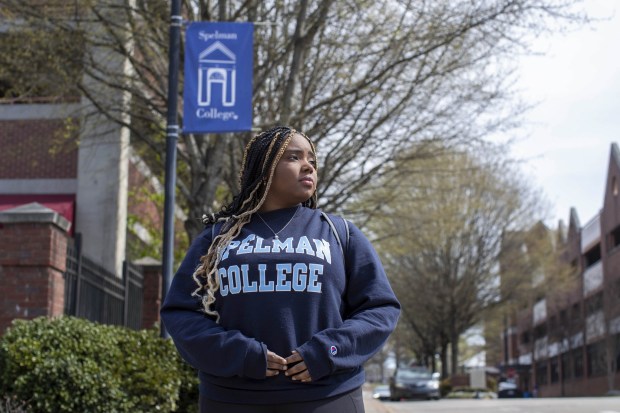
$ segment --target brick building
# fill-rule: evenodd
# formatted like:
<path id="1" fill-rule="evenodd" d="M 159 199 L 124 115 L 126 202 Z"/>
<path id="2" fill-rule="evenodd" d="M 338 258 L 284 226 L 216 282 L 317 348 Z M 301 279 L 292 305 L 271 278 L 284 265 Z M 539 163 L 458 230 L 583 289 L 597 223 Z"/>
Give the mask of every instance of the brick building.
<path id="1" fill-rule="evenodd" d="M 0 79 L 0 201 L 0 291 L 7 298 L 0 309 L 1 332 L 12 317 L 30 317 L 43 314 L 57 315 L 66 302 L 59 298 L 59 286 L 67 269 L 67 252 L 79 234 L 80 255 L 85 257 L 103 272 L 119 279 L 123 277 L 127 260 L 141 259 L 137 245 L 146 245 L 155 241 L 152 234 L 160 232 L 163 213 L 149 195 L 161 193 L 162 187 L 140 158 L 131 148 L 128 128 L 97 113 L 90 102 L 79 94 L 74 84 L 51 83 L 34 87 L 35 95 L 14 96 L 10 79 Z M 124 74 L 128 66 L 125 60 L 94 49 L 87 55 L 111 74 Z M 97 84 L 84 73 L 81 81 L 99 93 L 107 93 L 118 108 L 126 107 L 131 98 L 124 93 Z M 32 294 L 22 291 L 23 282 L 39 274 L 42 278 L 39 283 L 31 284 Z M 39 303 L 37 310 L 25 311 L 35 297 L 38 303 L 44 296 L 47 303 Z M 55 257 L 39 263 L 35 249 L 40 249 L 41 254 Z M 0 20 L 0 36 L 11 25 Z M 144 267 L 153 270 L 157 265 L 150 261 Z M 39 222 L 40 216 L 47 216 L 52 221 Z M 55 285 L 49 291 L 42 285 Z M 27 205 L 29 213 L 19 209 Z M 158 317 L 151 309 L 143 309 Z M 24 67 L 25 74 L 33 69 Z M 37 74 L 32 72 L 31 77 L 36 80 Z M 149 222 L 147 229 L 142 222 Z"/>
<path id="2" fill-rule="evenodd" d="M 504 330 L 502 364 L 504 372 L 510 376 L 516 376 L 520 387 L 525 390 L 536 390 L 542 397 L 573 396 L 598 396 L 620 387 L 620 151 L 616 143 L 611 146 L 603 204 L 599 213 L 582 226 L 575 209 L 571 209 L 567 231 L 560 230 L 561 234 L 556 239 L 563 251 L 563 260 L 572 266 L 578 278 L 574 288 L 558 297 L 553 297 L 552 291 L 539 291 L 534 302 L 513 317 L 511 324 Z"/>

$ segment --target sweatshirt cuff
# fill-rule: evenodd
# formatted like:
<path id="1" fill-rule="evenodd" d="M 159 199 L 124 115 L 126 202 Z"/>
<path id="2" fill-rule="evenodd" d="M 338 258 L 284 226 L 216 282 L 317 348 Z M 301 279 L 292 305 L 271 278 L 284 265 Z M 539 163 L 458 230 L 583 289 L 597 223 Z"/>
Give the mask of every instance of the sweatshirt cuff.
<path id="1" fill-rule="evenodd" d="M 267 365 L 267 350 L 266 345 L 256 340 L 249 340 L 248 347 L 245 355 L 244 368 L 244 377 L 256 379 L 263 379 L 266 377 Z"/>
<path id="2" fill-rule="evenodd" d="M 330 348 L 325 348 L 325 345 L 319 341 L 315 340 L 311 340 L 296 349 L 301 355 L 304 361 L 312 379 L 314 381 L 318 380 L 331 374 L 333 370 L 333 364 L 332 355 L 335 351 L 330 352 Z"/>

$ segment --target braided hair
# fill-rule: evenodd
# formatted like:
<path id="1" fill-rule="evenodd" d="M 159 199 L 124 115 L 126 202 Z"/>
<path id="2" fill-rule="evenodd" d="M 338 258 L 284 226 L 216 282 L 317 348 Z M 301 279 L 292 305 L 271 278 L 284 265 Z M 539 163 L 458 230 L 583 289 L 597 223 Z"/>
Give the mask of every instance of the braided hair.
<path id="1" fill-rule="evenodd" d="M 218 222 L 223 222 L 220 232 L 213 240 L 206 254 L 200 258 L 200 263 L 192 276 L 198 287 L 192 295 L 200 298 L 205 312 L 219 321 L 219 313 L 212 307 L 215 301 L 215 293 L 219 288 L 219 278 L 217 274 L 217 268 L 224 248 L 236 237 L 240 234 L 242 227 L 250 221 L 252 215 L 260 209 L 266 198 L 273 179 L 275 169 L 280 159 L 294 135 L 299 134 L 308 140 L 314 153 L 316 153 L 314 145 L 306 135 L 289 127 L 278 126 L 260 133 L 251 139 L 245 149 L 239 177 L 240 191 L 229 204 L 223 206 L 219 212 L 203 217 L 203 223 L 214 225 Z M 315 209 L 317 205 L 316 190 L 311 197 L 302 203 L 303 206 Z"/>

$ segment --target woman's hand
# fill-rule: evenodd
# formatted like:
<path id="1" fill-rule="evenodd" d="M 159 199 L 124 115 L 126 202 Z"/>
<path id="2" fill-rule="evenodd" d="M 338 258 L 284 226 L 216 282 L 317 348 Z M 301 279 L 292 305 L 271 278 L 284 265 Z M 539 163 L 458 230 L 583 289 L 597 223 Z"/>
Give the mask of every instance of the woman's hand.
<path id="1" fill-rule="evenodd" d="M 294 364 L 294 366 L 288 368 L 285 374 L 293 380 L 297 380 L 303 382 L 308 382 L 312 381 L 312 379 L 305 363 L 301 355 L 297 351 L 293 351 L 291 356 L 286 358 L 286 363 L 290 365 L 290 364 Z"/>
<path id="2" fill-rule="evenodd" d="M 280 371 L 284 371 L 287 370 L 287 360 L 280 356 L 268 350 L 267 355 L 267 366 L 266 377 L 270 377 L 278 375 Z"/>

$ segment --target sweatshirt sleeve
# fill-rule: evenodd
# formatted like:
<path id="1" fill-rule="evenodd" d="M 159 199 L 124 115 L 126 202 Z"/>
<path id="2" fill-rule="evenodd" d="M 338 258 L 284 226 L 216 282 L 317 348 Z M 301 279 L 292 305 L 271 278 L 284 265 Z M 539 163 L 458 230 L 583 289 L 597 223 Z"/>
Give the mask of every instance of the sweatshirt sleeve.
<path id="1" fill-rule="evenodd" d="M 267 363 L 266 358 L 267 350 L 264 344 L 252 338 L 245 336 L 238 330 L 226 330 L 203 312 L 200 300 L 191 294 L 198 287 L 192 276 L 200 261 L 200 257 L 205 254 L 210 244 L 211 231 L 209 226 L 193 243 L 172 281 L 171 286 L 165 297 L 160 313 L 162 321 L 181 355 L 191 366 L 206 373 L 221 377 L 239 376 L 248 378 L 261 379 L 266 377 Z"/>
<path id="2" fill-rule="evenodd" d="M 353 224 L 349 223 L 350 237 L 345 259 L 347 276 L 347 289 L 344 294 L 345 310 L 344 322 L 340 327 L 327 329 L 316 334 L 307 342 L 300 346 L 297 350 L 303 357 L 313 381 L 329 375 L 339 370 L 359 367 L 376 353 L 383 345 L 395 327 L 400 313 L 400 305 L 390 285 L 378 255 L 366 237 Z"/>

